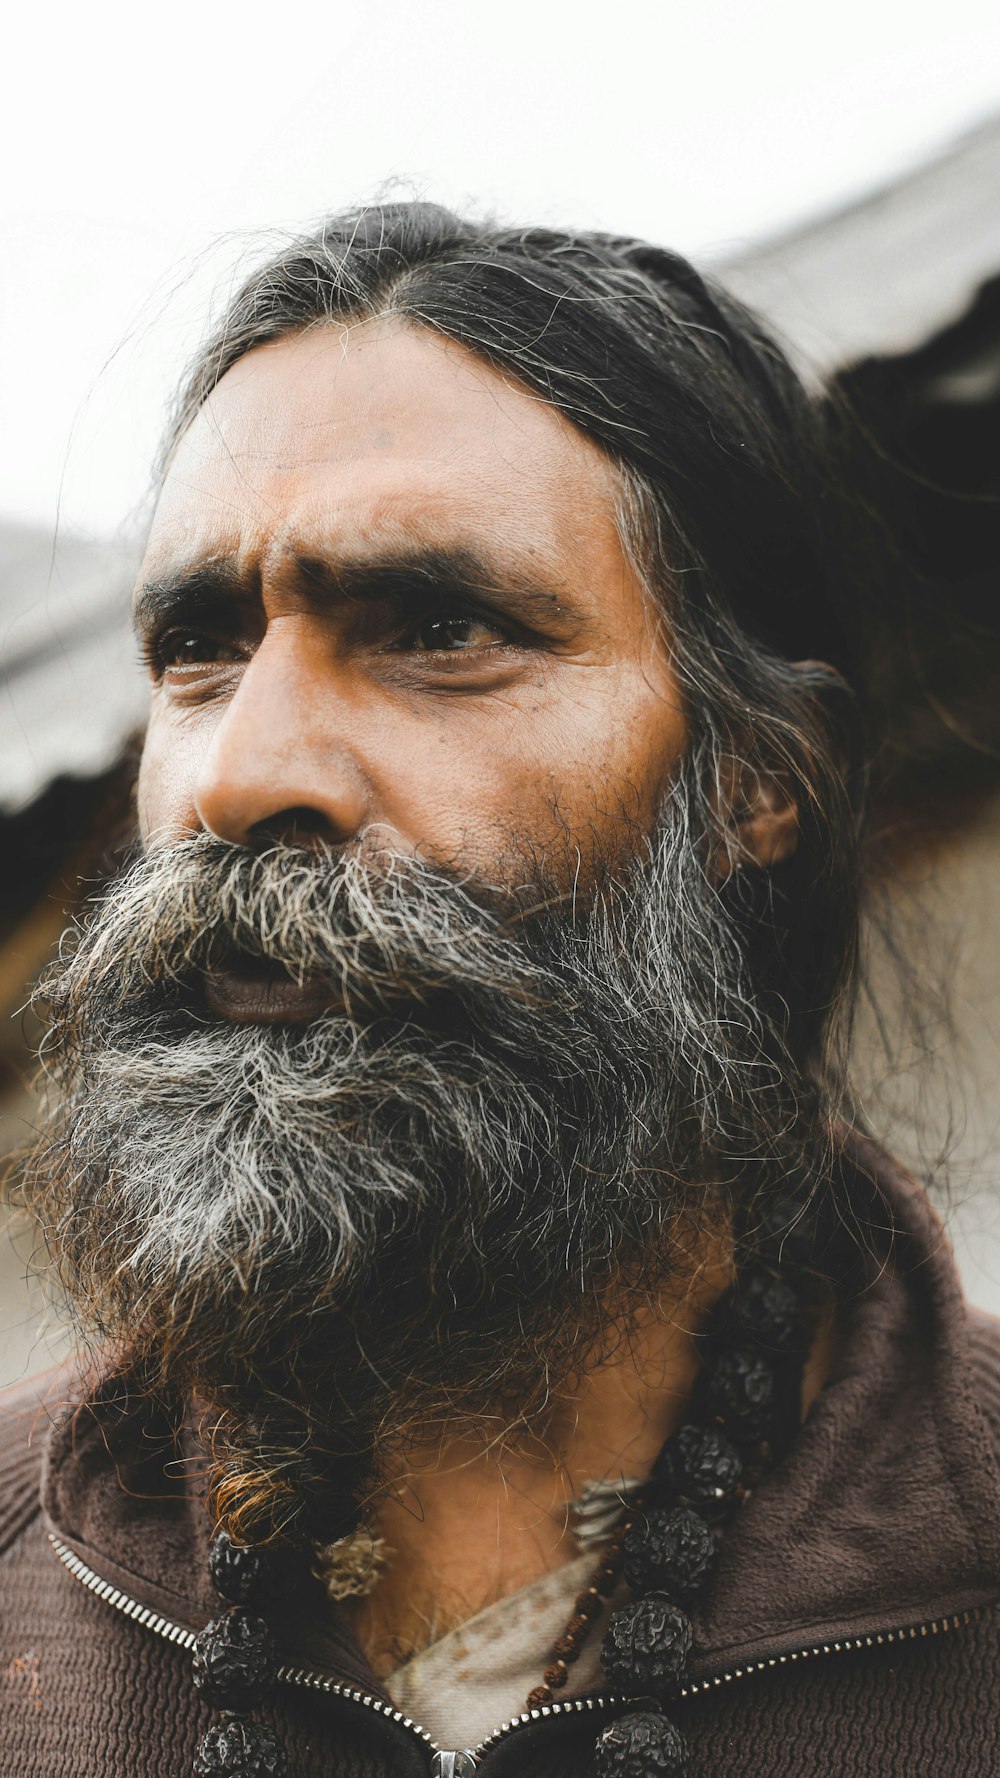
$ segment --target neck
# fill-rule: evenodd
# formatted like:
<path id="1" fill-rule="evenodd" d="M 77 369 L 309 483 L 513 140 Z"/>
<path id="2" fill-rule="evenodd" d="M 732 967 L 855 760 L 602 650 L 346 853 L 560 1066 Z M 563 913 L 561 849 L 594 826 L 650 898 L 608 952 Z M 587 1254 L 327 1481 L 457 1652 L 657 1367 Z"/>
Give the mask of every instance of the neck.
<path id="1" fill-rule="evenodd" d="M 356 1605 L 356 1629 L 377 1674 L 384 1676 L 415 1652 L 486 1607 L 563 1564 L 576 1553 L 568 1509 L 588 1482 L 620 1483 L 623 1478 L 646 1478 L 665 1440 L 683 1423 L 699 1366 L 696 1335 L 708 1310 L 728 1286 L 732 1270 L 727 1243 L 708 1241 L 681 1297 L 667 1309 L 632 1316 L 626 1331 L 612 1334 L 618 1318 L 609 1318 L 608 1337 L 596 1362 L 583 1365 L 578 1383 L 553 1399 L 543 1436 L 490 1441 L 469 1431 L 447 1436 L 409 1456 L 378 1508 L 375 1529 L 393 1553 L 375 1591 Z"/>

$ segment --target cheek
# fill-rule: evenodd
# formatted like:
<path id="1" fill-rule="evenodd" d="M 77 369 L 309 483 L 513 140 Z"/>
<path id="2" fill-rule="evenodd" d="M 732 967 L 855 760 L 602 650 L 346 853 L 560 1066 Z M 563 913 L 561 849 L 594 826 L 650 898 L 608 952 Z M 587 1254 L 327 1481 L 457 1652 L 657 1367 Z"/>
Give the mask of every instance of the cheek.
<path id="1" fill-rule="evenodd" d="M 461 748 L 446 731 L 441 737 L 441 769 L 433 791 L 426 780 L 414 785 L 409 810 L 417 845 L 448 864 L 458 863 L 493 881 L 534 880 L 540 875 L 563 884 L 589 883 L 601 863 L 637 854 L 652 827 L 672 779 L 684 741 L 684 719 L 660 697 L 611 697 L 607 700 L 561 700 L 548 706 L 513 710 L 503 731 L 491 721 L 481 735 L 465 732 Z"/>
<path id="2" fill-rule="evenodd" d="M 145 736 L 137 784 L 137 811 L 140 837 L 144 844 L 153 836 L 178 840 L 197 829 L 191 790 L 195 768 L 192 741 L 175 731 L 157 712 L 154 705 Z"/>
<path id="3" fill-rule="evenodd" d="M 585 676 L 574 697 L 564 699 L 552 709 L 540 732 L 540 761 L 547 778 L 547 800 L 558 812 L 560 825 L 582 840 L 591 833 L 598 845 L 636 827 L 647 833 L 672 780 L 685 742 L 685 722 L 671 695 L 632 672 L 612 669 Z"/>

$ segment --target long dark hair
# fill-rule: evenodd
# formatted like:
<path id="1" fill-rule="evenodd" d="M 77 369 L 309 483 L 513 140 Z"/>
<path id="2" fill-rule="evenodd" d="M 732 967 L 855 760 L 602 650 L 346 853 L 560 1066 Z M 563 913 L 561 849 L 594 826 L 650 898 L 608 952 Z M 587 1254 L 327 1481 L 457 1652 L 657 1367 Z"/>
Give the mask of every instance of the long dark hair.
<path id="1" fill-rule="evenodd" d="M 397 203 L 338 214 L 254 272 L 232 301 L 192 367 L 167 437 L 164 460 L 214 386 L 245 353 L 265 342 L 325 323 L 392 315 L 455 340 L 557 407 L 620 467 L 622 532 L 647 585 L 664 606 L 686 704 L 705 845 L 731 818 L 722 790 L 735 767 L 781 783 L 798 804 L 800 831 L 795 856 L 772 869 L 735 871 L 719 891 L 742 934 L 764 1018 L 799 1071 L 834 1085 L 836 1040 L 849 1010 L 856 949 L 864 750 L 858 685 L 857 562 L 822 407 L 809 398 L 781 352 L 756 319 L 677 256 L 637 240 L 603 234 L 511 229 L 471 222 L 433 204 Z"/>

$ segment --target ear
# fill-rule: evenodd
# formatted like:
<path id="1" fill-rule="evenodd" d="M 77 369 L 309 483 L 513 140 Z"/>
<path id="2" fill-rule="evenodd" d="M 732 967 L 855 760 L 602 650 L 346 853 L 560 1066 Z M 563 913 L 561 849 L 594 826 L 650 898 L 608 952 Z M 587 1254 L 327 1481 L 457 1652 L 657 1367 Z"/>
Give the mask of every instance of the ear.
<path id="1" fill-rule="evenodd" d="M 719 783 L 720 816 L 725 833 L 715 855 L 716 881 L 721 884 L 735 871 L 745 868 L 768 869 L 792 856 L 797 847 L 799 830 L 798 803 L 786 774 L 780 770 L 770 773 L 747 762 L 731 760 L 729 771 Z"/>

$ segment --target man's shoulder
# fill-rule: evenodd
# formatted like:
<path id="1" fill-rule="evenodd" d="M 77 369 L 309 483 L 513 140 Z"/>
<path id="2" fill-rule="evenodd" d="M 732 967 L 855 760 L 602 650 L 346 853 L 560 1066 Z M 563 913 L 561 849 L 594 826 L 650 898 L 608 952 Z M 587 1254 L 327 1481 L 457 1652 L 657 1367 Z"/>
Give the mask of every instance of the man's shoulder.
<path id="1" fill-rule="evenodd" d="M 13 1545 L 40 1510 L 40 1482 L 48 1436 L 53 1421 L 71 1397 L 76 1370 L 72 1364 L 63 1364 L 0 1390 L 0 1558 Z"/>
<path id="2" fill-rule="evenodd" d="M 969 1347 L 976 1399 L 989 1427 L 994 1448 L 1000 1461 L 1000 1317 L 970 1305 L 968 1312 Z"/>

